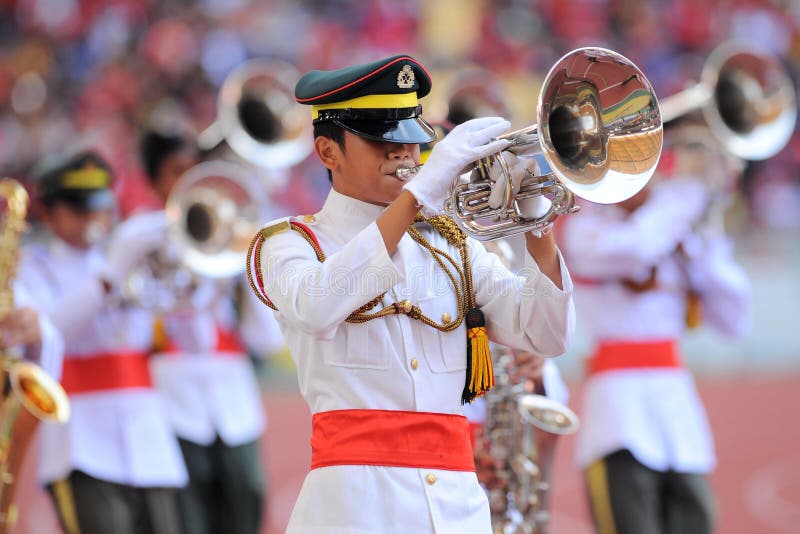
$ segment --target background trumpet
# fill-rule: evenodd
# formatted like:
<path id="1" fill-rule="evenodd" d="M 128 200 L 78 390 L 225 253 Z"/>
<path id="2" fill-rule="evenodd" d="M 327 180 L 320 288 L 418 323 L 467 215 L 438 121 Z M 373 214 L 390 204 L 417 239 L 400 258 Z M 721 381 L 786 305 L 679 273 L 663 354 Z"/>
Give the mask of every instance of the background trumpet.
<path id="1" fill-rule="evenodd" d="M 797 116 L 796 96 L 791 78 L 777 59 L 736 42 L 727 42 L 715 48 L 709 56 L 703 67 L 700 82 L 677 94 L 664 99 L 661 103 L 662 120 L 669 122 L 696 111 L 700 110 L 711 131 L 725 148 L 734 155 L 747 160 L 761 160 L 773 156 L 786 145 L 793 133 Z"/>
<path id="2" fill-rule="evenodd" d="M 218 94 L 217 119 L 199 135 L 198 142 L 200 148 L 207 151 L 212 150 L 224 141 L 236 154 L 249 163 L 266 168 L 285 168 L 302 161 L 312 150 L 312 139 L 308 117 L 294 102 L 294 86 L 300 74 L 292 64 L 274 59 L 254 59 L 241 64 L 225 80 Z"/>
<path id="3" fill-rule="evenodd" d="M 229 281 L 244 270 L 246 250 L 250 239 L 264 219 L 265 195 L 251 170 L 237 163 L 219 160 L 200 163 L 190 169 L 179 179 L 166 201 L 164 221 L 158 229 L 166 233 L 166 241 L 132 269 L 121 289 L 124 299 L 152 309 L 170 309 L 193 308 L 205 305 L 218 296 L 217 284 Z M 134 217 L 122 224 L 137 224 Z"/>

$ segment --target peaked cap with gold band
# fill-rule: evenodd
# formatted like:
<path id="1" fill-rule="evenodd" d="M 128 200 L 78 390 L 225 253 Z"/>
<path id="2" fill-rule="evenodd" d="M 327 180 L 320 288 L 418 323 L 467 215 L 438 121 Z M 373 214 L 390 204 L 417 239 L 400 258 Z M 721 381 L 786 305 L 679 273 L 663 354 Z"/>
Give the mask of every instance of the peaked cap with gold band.
<path id="1" fill-rule="evenodd" d="M 83 151 L 67 156 L 59 156 L 45 162 L 33 173 L 37 176 L 38 186 L 38 194 L 44 203 L 48 204 L 57 200 L 65 202 L 82 211 L 103 210 L 113 208 L 116 202 L 114 194 L 111 188 L 113 178 L 110 168 L 105 160 L 93 151 Z"/>
<path id="2" fill-rule="evenodd" d="M 295 97 L 298 103 L 312 105 L 312 117 L 314 123 L 330 121 L 359 136 L 376 141 L 417 144 L 433 141 L 436 137 L 432 128 L 421 116 L 422 108 L 418 100 L 431 92 L 431 79 L 425 69 L 414 59 L 406 55 L 398 55 L 370 63 L 329 71 L 314 70 L 301 77 L 296 86 Z"/>

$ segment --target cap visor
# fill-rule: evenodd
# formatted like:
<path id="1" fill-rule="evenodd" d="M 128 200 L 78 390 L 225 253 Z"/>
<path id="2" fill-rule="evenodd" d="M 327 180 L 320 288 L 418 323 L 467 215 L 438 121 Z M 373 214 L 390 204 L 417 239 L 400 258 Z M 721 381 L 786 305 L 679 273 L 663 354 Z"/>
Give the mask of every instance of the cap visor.
<path id="1" fill-rule="evenodd" d="M 428 143 L 436 139 L 435 130 L 423 119 L 418 117 L 396 121 L 374 120 L 336 120 L 335 122 L 347 130 L 361 137 L 375 141 L 414 144 Z"/>
<path id="2" fill-rule="evenodd" d="M 113 193 L 110 189 L 95 190 L 76 192 L 65 192 L 59 197 L 79 211 L 100 211 L 114 208 L 116 204 L 116 199 Z"/>

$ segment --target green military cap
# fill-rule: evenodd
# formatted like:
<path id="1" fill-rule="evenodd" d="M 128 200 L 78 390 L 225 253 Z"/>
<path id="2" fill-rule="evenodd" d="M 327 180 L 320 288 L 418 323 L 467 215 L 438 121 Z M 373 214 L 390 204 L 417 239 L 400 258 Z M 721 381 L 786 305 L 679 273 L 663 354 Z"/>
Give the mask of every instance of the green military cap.
<path id="1" fill-rule="evenodd" d="M 59 200 L 65 202 L 80 211 L 93 211 L 111 209 L 117 204 L 112 188 L 113 177 L 109 164 L 98 154 L 90 149 L 70 154 L 50 156 L 39 164 L 33 173 L 38 183 L 38 196 L 47 205 Z"/>
<path id="2" fill-rule="evenodd" d="M 431 87 L 430 76 L 417 61 L 406 55 L 398 55 L 370 63 L 329 71 L 312 70 L 300 78 L 295 89 L 295 100 L 302 104 L 312 105 L 312 116 L 314 123 L 330 121 L 355 134 L 371 140 L 414 144 L 430 142 L 436 138 L 434 130 L 421 116 L 422 108 L 417 99 L 429 94 Z"/>

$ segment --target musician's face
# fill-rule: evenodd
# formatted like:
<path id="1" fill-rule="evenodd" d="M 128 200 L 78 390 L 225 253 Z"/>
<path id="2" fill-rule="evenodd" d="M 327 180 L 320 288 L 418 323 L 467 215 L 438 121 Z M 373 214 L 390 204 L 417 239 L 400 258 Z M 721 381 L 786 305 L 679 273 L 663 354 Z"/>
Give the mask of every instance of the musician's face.
<path id="1" fill-rule="evenodd" d="M 420 154 L 419 145 L 383 142 L 367 140 L 346 130 L 344 148 L 327 138 L 317 138 L 325 140 L 322 154 L 317 150 L 323 163 L 333 173 L 333 188 L 340 193 L 370 203 L 385 206 L 394 201 L 400 193 L 403 183 L 394 174 L 398 166 L 412 166 L 419 163 Z"/>
<path id="2" fill-rule="evenodd" d="M 165 201 L 174 187 L 180 177 L 188 170 L 197 163 L 197 158 L 193 151 L 187 149 L 175 152 L 166 157 L 159 167 L 153 183 L 153 188 L 162 201 Z"/>
<path id="3" fill-rule="evenodd" d="M 105 238 L 110 231 L 114 220 L 114 209 L 95 210 L 94 211 L 79 209 L 70 203 L 58 201 L 45 212 L 44 220 L 53 234 L 73 247 L 85 250 Z"/>

